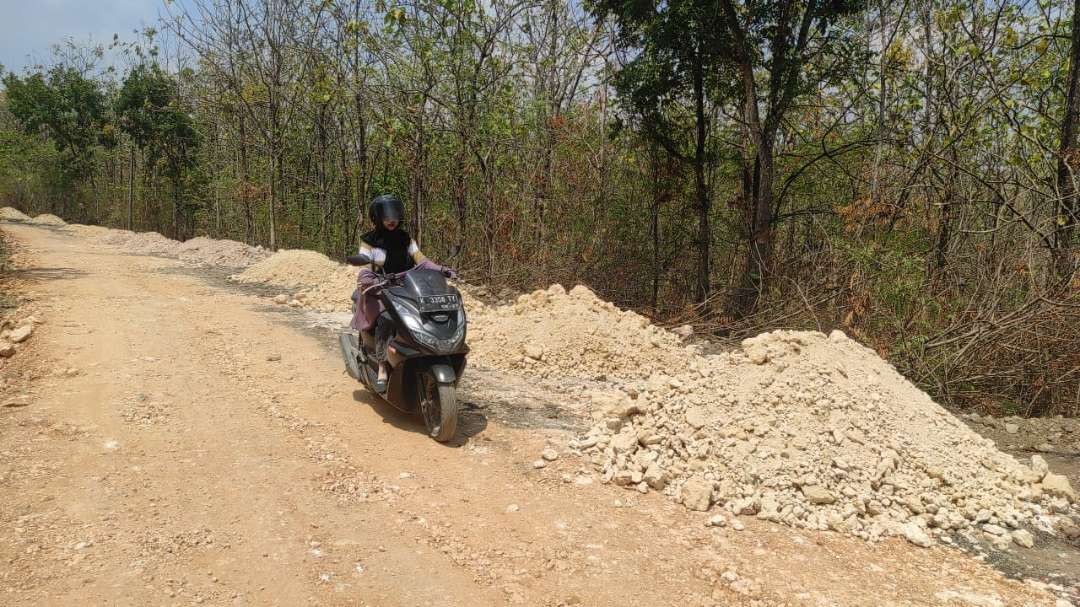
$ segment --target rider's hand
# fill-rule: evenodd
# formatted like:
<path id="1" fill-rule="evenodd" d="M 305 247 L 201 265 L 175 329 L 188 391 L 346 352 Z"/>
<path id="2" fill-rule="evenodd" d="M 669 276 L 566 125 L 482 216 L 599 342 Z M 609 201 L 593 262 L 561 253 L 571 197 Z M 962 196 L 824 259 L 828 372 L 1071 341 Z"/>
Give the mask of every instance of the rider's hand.
<path id="1" fill-rule="evenodd" d="M 456 271 L 448 267 L 444 266 L 441 271 L 444 276 L 450 279 L 454 280 L 458 279 L 458 275 Z"/>

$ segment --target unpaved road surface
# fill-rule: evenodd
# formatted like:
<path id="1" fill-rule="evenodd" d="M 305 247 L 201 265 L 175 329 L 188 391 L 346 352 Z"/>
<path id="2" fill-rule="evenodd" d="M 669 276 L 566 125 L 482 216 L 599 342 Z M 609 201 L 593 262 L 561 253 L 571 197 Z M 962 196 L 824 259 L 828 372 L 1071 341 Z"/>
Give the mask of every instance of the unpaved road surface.
<path id="1" fill-rule="evenodd" d="M 540 471 L 531 467 L 547 440 L 566 441 L 560 430 L 504 423 L 485 400 L 499 398 L 497 386 L 463 396 L 478 407 L 467 422 L 471 435 L 453 446 L 440 445 L 424 436 L 420 423 L 384 407 L 345 375 L 323 332 L 288 321 L 259 298 L 187 271 L 175 260 L 117 254 L 56 230 L 8 223 L 1 229 L 22 248 L 28 261 L 0 286 L 15 293 L 44 321 L 18 356 L 3 362 L 3 398 L 18 406 L 0 407 L 0 603 L 4 605 L 723 605 L 1055 605 L 1053 597 L 1025 582 L 1012 580 L 956 549 L 918 549 L 898 539 L 872 544 L 834 534 L 799 531 L 747 518 L 745 531 L 704 526 L 709 515 L 689 512 L 660 495 L 642 495 L 593 482 L 585 462 L 566 454 Z M 557 394 L 532 406 L 559 411 Z M 506 391 L 528 380 L 506 376 Z"/>

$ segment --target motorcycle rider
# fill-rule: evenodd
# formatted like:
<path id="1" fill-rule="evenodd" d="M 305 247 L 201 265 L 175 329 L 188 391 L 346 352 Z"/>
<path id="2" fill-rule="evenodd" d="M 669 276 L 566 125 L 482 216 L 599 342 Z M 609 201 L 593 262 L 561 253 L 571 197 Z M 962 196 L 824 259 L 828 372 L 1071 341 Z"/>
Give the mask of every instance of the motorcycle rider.
<path id="1" fill-rule="evenodd" d="M 374 291 L 362 292 L 381 280 L 375 269 L 380 268 L 384 274 L 397 274 L 414 268 L 438 271 L 451 278 L 456 278 L 456 273 L 448 267 L 436 264 L 425 257 L 416 243 L 401 226 L 405 219 L 404 204 L 395 194 L 382 194 L 373 199 L 369 207 L 369 216 L 374 228 L 361 236 L 360 253 L 372 258 L 372 264 L 360 267 L 358 278 L 358 289 L 353 296 L 354 301 L 359 297 L 351 325 L 355 329 L 362 331 L 371 331 L 373 326 L 377 344 L 375 356 L 379 366 L 376 390 L 385 392 L 388 375 L 387 346 L 393 330 L 392 321 L 381 313 L 383 308 Z"/>

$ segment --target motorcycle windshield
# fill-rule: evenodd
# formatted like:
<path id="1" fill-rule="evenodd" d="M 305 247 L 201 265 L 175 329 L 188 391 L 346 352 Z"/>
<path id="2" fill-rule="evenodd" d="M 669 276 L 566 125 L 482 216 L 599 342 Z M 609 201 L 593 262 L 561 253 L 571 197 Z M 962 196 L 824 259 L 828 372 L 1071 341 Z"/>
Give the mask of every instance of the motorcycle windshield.
<path id="1" fill-rule="evenodd" d="M 421 297 L 426 297 L 456 294 L 456 290 L 449 285 L 442 273 L 431 270 L 415 270 L 406 274 L 400 286 L 394 287 L 391 291 L 395 296 L 404 297 L 413 301 L 419 301 Z"/>

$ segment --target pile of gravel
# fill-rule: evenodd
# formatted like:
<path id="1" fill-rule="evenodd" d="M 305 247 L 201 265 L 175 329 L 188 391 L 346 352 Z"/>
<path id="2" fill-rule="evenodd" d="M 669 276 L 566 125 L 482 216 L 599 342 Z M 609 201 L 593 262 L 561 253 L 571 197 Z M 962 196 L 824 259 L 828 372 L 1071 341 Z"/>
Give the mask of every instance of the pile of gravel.
<path id="1" fill-rule="evenodd" d="M 653 370 L 679 370 L 698 352 L 673 333 L 654 325 L 646 318 L 632 311 L 625 311 L 599 298 L 586 287 L 579 285 L 567 292 L 560 284 L 548 289 L 522 295 L 513 304 L 501 306 L 482 306 L 473 298 L 466 299 L 466 306 L 473 314 L 469 340 L 473 358 L 487 366 L 506 370 L 523 371 L 541 377 L 569 375 L 598 379 L 613 378 L 636 378 Z"/>
<path id="2" fill-rule="evenodd" d="M 65 221 L 59 217 L 51 214 L 40 214 L 32 219 L 30 222 L 38 225 L 59 226 L 63 226 L 67 225 Z"/>
<path id="3" fill-rule="evenodd" d="M 242 272 L 231 277 L 235 281 L 246 283 L 262 283 L 290 288 L 309 287 L 321 284 L 337 272 L 341 266 L 320 253 L 307 250 L 287 250 L 283 249 L 249 267 Z M 344 297 L 348 299 L 349 293 L 345 293 Z"/>
<path id="4" fill-rule="evenodd" d="M 238 241 L 213 239 L 206 237 L 196 237 L 180 244 L 176 249 L 176 253 L 179 259 L 183 261 L 196 264 L 240 268 L 247 267 L 269 257 L 269 253 L 261 247 L 252 247 Z"/>
<path id="5" fill-rule="evenodd" d="M 875 353 L 835 331 L 829 336 L 814 332 L 776 331 L 743 341 L 741 351 L 714 356 L 686 358 L 683 373 L 653 373 L 648 380 L 627 384 L 623 391 L 595 394 L 596 425 L 574 445 L 588 456 L 606 481 L 641 491 L 660 490 L 693 510 L 707 511 L 714 507 L 808 529 L 830 529 L 871 540 L 899 534 L 920 545 L 930 545 L 933 537 L 974 528 L 1007 542 L 1028 543 L 1031 535 L 1019 526 L 1068 509 L 1076 497 L 1066 478 L 1052 473 L 1039 455 L 1026 466 L 997 449 L 911 384 Z"/>
<path id="6" fill-rule="evenodd" d="M 139 255 L 157 255 L 174 257 L 178 254 L 180 243 L 155 232 L 132 233 L 129 237 L 123 238 L 120 248 L 126 252 Z"/>
<path id="7" fill-rule="evenodd" d="M 31 217 L 12 207 L 2 207 L 0 210 L 0 220 L 16 222 L 28 222 L 32 221 Z"/>

